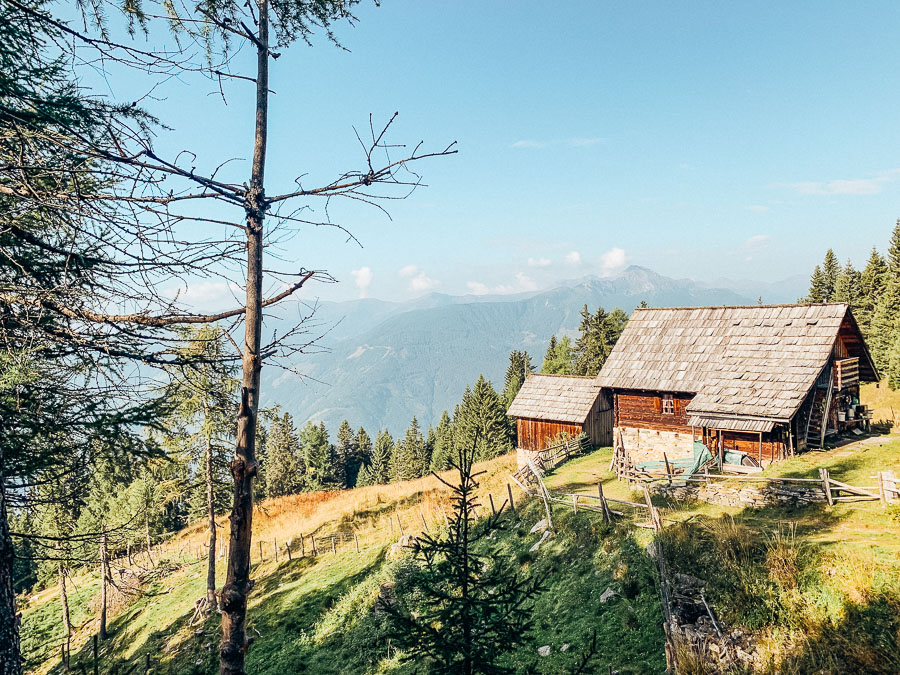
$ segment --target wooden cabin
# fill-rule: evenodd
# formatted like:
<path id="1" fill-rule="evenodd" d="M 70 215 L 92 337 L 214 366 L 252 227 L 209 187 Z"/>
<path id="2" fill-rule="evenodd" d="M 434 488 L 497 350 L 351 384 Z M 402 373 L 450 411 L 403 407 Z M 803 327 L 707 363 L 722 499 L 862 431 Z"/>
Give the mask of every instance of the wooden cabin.
<path id="1" fill-rule="evenodd" d="M 859 405 L 859 383 L 877 381 L 879 376 L 853 315 L 845 303 L 805 305 L 636 309 L 595 381 L 611 398 L 614 413 L 614 445 L 621 445 L 633 464 L 649 461 L 691 459 L 694 440 L 702 440 L 713 453 L 740 452 L 764 465 L 812 446 L 822 447 L 826 434 L 867 423 L 864 408 Z"/>
<path id="2" fill-rule="evenodd" d="M 592 445 L 610 445 L 612 441 L 612 410 L 608 399 L 602 396 L 594 377 L 529 374 L 507 413 L 516 418 L 519 451 L 537 451 L 547 448 L 564 432 L 574 438 L 585 432 Z"/>

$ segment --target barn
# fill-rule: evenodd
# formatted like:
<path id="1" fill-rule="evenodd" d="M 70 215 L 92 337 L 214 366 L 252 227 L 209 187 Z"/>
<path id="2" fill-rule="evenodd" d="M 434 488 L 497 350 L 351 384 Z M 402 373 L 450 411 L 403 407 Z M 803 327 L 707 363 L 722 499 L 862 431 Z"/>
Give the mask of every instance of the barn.
<path id="1" fill-rule="evenodd" d="M 867 423 L 867 413 L 859 403 L 859 382 L 878 381 L 878 373 L 854 317 L 845 303 L 830 304 L 636 309 L 595 381 L 609 396 L 613 407 L 614 442 L 633 464 L 649 461 L 688 459 L 693 456 L 695 440 L 701 440 L 717 457 L 729 452 L 765 464 L 814 446 L 821 447 L 827 434 Z"/>
<path id="2" fill-rule="evenodd" d="M 612 440 L 612 411 L 608 398 L 601 395 L 600 387 L 593 377 L 529 374 L 506 414 L 516 418 L 518 445 L 518 450 L 538 451 L 546 448 L 564 432 L 572 437 L 585 433 L 592 445 L 610 445 Z"/>

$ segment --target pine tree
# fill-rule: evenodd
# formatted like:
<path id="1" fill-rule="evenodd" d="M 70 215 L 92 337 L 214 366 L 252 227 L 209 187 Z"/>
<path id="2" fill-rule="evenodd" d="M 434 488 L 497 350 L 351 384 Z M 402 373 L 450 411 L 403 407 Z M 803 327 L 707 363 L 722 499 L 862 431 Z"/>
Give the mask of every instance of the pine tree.
<path id="1" fill-rule="evenodd" d="M 344 419 L 340 424 L 337 434 L 337 442 L 335 446 L 335 461 L 332 469 L 340 487 L 349 488 L 354 486 L 358 469 L 356 441 L 356 437 L 348 421 Z"/>
<path id="2" fill-rule="evenodd" d="M 860 276 L 860 298 L 858 311 L 856 318 L 864 335 L 868 339 L 870 335 L 871 324 L 876 308 L 885 289 L 888 271 L 887 264 L 882 256 L 878 253 L 877 248 L 873 246 L 870 256 L 865 267 Z"/>
<path id="3" fill-rule="evenodd" d="M 849 259 L 848 260 L 837 280 L 832 297 L 832 300 L 836 302 L 844 302 L 849 305 L 855 317 L 858 313 L 861 302 L 861 275 L 854 267 Z"/>
<path id="4" fill-rule="evenodd" d="M 360 427 L 357 432 L 355 440 L 356 446 L 357 463 L 356 464 L 357 470 L 353 483 L 353 487 L 372 484 L 369 476 L 368 478 L 368 468 L 371 463 L 372 455 L 372 441 L 370 437 L 363 427 Z M 365 482 L 360 483 L 360 478 L 365 475 Z"/>
<path id="5" fill-rule="evenodd" d="M 833 250 L 829 248 L 826 253 L 822 267 L 822 271 L 824 283 L 823 292 L 824 301 L 829 302 L 833 300 L 834 293 L 841 271 L 841 266 Z"/>
<path id="6" fill-rule="evenodd" d="M 403 438 L 397 442 L 393 455 L 392 479 L 400 481 L 407 480 L 423 476 L 422 467 L 425 441 L 423 437 L 416 417 L 414 416 Z"/>
<path id="7" fill-rule="evenodd" d="M 372 448 L 371 459 L 367 471 L 367 480 L 372 484 L 387 484 L 391 479 L 392 458 L 394 450 L 394 444 L 390 433 L 386 430 L 382 430 L 377 433 L 375 442 Z"/>
<path id="8" fill-rule="evenodd" d="M 537 574 L 532 581 L 518 572 L 517 563 L 506 555 L 485 548 L 494 533 L 505 528 L 504 514 L 496 514 L 474 525 L 477 483 L 473 471 L 477 441 L 477 437 L 455 461 L 459 477 L 457 486 L 446 483 L 452 490 L 453 516 L 446 531 L 434 536 L 427 532 L 419 536 L 416 554 L 420 567 L 404 585 L 410 591 L 397 593 L 394 602 L 382 601 L 379 606 L 392 620 L 392 640 L 404 650 L 404 659 L 421 663 L 429 673 L 473 675 L 477 673 L 496 675 L 515 672 L 498 664 L 501 657 L 523 643 L 529 633 L 533 615 L 529 605 L 542 589 Z"/>
<path id="9" fill-rule="evenodd" d="M 574 374 L 575 368 L 574 357 L 571 339 L 567 335 L 557 340 L 554 334 L 551 338 L 541 369 L 541 374 L 552 374 L 569 375 Z"/>
<path id="10" fill-rule="evenodd" d="M 509 364 L 506 372 L 503 391 L 501 395 L 505 408 L 508 409 L 518 393 L 528 374 L 535 370 L 531 363 L 531 358 L 527 351 L 513 350 L 509 356 Z M 556 338 L 551 338 L 552 342 Z"/>
<path id="11" fill-rule="evenodd" d="M 593 316 L 585 305 L 581 312 L 580 336 L 577 338 L 574 351 L 575 357 L 575 375 L 594 376 L 598 374 L 622 332 L 627 322 L 627 315 L 618 307 L 608 314 L 601 306 Z"/>
<path id="12" fill-rule="evenodd" d="M 508 423 L 503 404 L 490 382 L 481 374 L 471 390 L 467 387 L 458 413 L 454 418 L 456 429 L 456 448 L 467 447 L 477 440 L 476 449 L 476 460 L 493 458 L 511 451 L 512 447 L 509 437 Z"/>
<path id="13" fill-rule="evenodd" d="M 304 464 L 301 452 L 300 439 L 292 419 L 288 413 L 284 413 L 281 417 L 275 419 L 268 430 L 266 446 L 267 453 L 266 480 L 266 496 L 273 497 L 300 493 L 304 488 Z"/>
<path id="14" fill-rule="evenodd" d="M 810 280 L 810 285 L 808 294 L 805 300 L 806 303 L 811 304 L 826 302 L 827 284 L 824 273 L 819 265 L 816 265 Z"/>
<path id="15" fill-rule="evenodd" d="M 891 277 L 895 279 L 900 279 L 900 219 L 898 219 L 892 232 L 889 246 L 887 259 L 888 271 Z"/>
<path id="16" fill-rule="evenodd" d="M 453 425 L 449 416 L 448 412 L 444 410 L 437 428 L 435 432 L 435 443 L 431 463 L 431 470 L 437 472 L 444 471 L 450 468 L 453 457 L 453 448 L 454 432 Z"/>
<path id="17" fill-rule="evenodd" d="M 889 388 L 895 390 L 900 388 L 900 330 L 895 333 L 894 339 L 887 356 L 887 364 L 885 369 Z"/>
<path id="18" fill-rule="evenodd" d="M 898 221 L 893 231 L 887 257 L 884 289 L 879 298 L 872 318 L 869 336 L 870 347 L 877 366 L 881 369 L 887 371 L 893 346 L 900 332 L 900 221 Z"/>
<path id="19" fill-rule="evenodd" d="M 425 440 L 422 456 L 420 460 L 420 475 L 427 475 L 430 471 L 436 440 L 436 432 L 433 426 L 429 424 L 429 428 Z"/>
<path id="20" fill-rule="evenodd" d="M 310 421 L 305 426 L 300 435 L 300 441 L 302 449 L 302 455 L 305 465 L 305 488 L 314 491 L 321 490 L 333 484 L 334 473 L 332 469 L 332 447 L 328 439 L 328 433 L 323 421 L 318 426 Z"/>

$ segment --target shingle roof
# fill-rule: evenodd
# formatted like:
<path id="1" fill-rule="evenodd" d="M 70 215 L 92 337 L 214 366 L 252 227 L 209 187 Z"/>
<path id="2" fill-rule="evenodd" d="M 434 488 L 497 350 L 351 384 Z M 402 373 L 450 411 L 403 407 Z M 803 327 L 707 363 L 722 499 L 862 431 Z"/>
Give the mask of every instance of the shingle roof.
<path id="1" fill-rule="evenodd" d="M 600 391 L 600 387 L 593 377 L 589 377 L 529 374 L 506 414 L 516 417 L 581 424 L 585 421 Z"/>
<path id="2" fill-rule="evenodd" d="M 696 394 L 686 410 L 691 414 L 736 415 L 789 420 L 800 406 L 829 357 L 842 323 L 847 319 L 857 334 L 858 330 L 846 303 L 811 305 L 636 309 L 596 380 L 598 385 L 608 388 L 691 392 Z M 859 341 L 865 358 L 870 360 L 860 337 Z"/>

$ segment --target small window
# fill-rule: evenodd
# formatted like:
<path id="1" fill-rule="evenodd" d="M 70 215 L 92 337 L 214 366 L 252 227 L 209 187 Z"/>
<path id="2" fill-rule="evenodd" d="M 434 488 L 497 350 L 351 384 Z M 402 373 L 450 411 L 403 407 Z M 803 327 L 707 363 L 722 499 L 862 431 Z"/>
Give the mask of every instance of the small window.
<path id="1" fill-rule="evenodd" d="M 674 402 L 673 398 L 671 394 L 664 394 L 662 398 L 662 414 L 674 414 Z"/>

